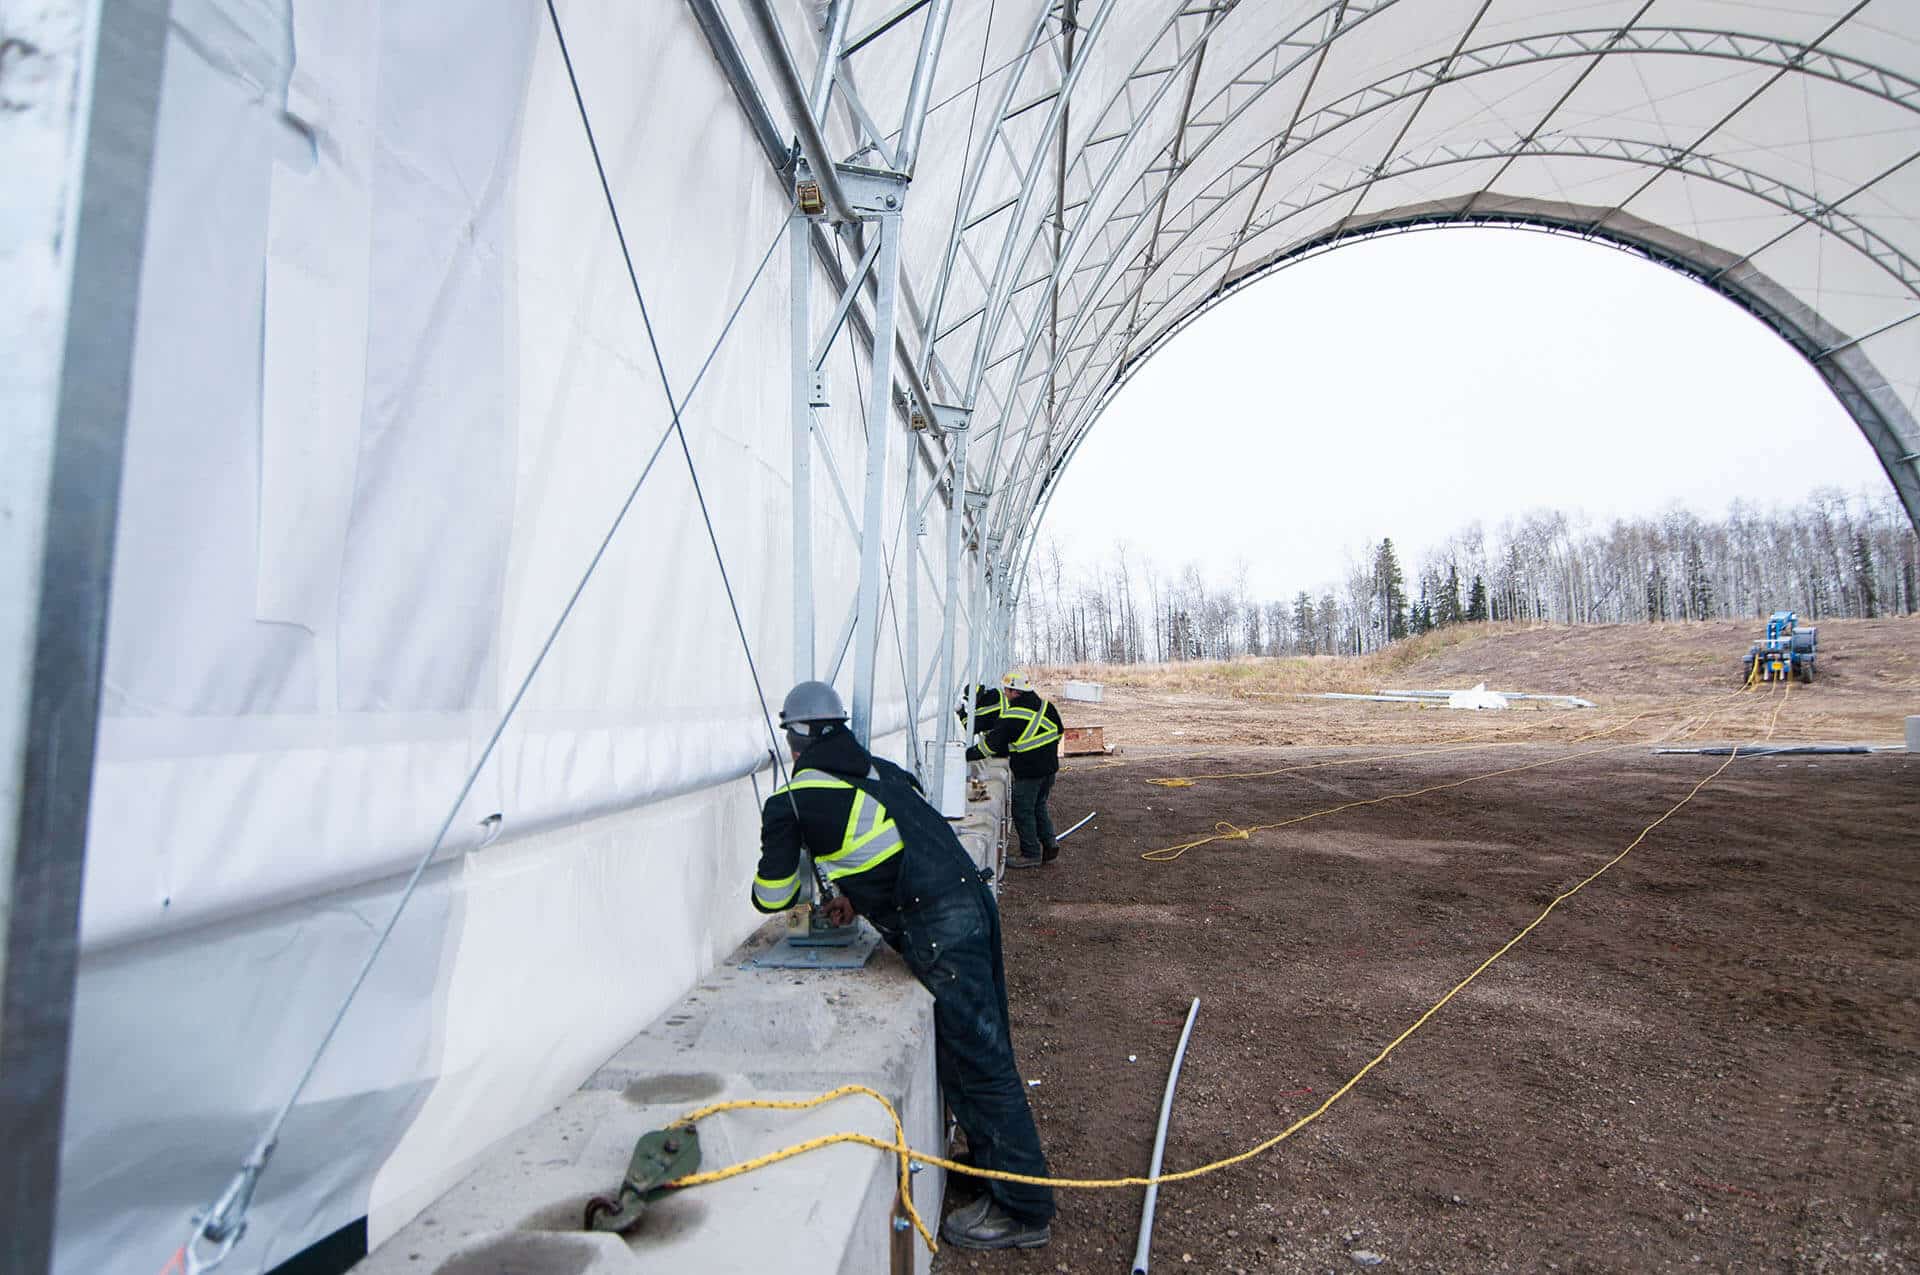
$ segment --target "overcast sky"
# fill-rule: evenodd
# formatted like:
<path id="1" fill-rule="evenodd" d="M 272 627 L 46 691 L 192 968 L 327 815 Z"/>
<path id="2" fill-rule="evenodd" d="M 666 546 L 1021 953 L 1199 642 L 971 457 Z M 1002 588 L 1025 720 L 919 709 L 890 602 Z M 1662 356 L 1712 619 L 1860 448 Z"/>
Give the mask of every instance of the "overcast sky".
<path id="1" fill-rule="evenodd" d="M 1226 301 L 1169 344 L 1123 389 L 1070 466 L 1042 530 L 1073 557 L 1101 556 L 1120 537 L 1169 568 L 1196 561 L 1214 581 L 1225 581 L 1244 559 L 1254 595 L 1273 599 L 1334 580 L 1365 545 L 1391 535 L 1408 565 L 1474 517 L 1492 530 L 1508 517 L 1539 506 L 1584 511 L 1595 524 L 1680 504 L 1717 517 L 1736 499 L 1792 505 L 1821 485 L 1884 494 L 1890 486 L 1863 437 L 1806 363 L 1756 320 L 1689 279 L 1616 250 L 1555 235 L 1461 228 L 1360 242 L 1281 271 Z"/>

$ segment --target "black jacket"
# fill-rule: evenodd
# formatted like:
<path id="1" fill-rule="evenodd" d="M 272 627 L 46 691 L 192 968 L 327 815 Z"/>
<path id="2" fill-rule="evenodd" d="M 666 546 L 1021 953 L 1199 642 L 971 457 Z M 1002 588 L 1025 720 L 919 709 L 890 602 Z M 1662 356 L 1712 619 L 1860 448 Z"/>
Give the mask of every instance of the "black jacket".
<path id="1" fill-rule="evenodd" d="M 978 885 L 978 872 L 945 819 L 924 798 L 916 778 L 891 762 L 873 757 L 843 728 L 809 745 L 794 763 L 799 786 L 777 790 L 765 802 L 762 813 L 762 851 L 752 900 L 763 913 L 785 910 L 797 895 L 802 847 L 818 861 L 842 848 L 857 794 L 880 805 L 883 819 L 892 820 L 900 843 L 899 851 L 856 873 L 834 878 L 833 885 L 890 940 L 902 925 L 902 914 L 961 885 Z M 803 771 L 821 772 L 847 787 L 810 787 Z M 782 901 L 780 896 L 790 879 L 794 890 Z M 822 870 L 832 872 L 832 864 L 820 863 Z M 863 802 L 869 820 L 873 807 Z"/>
<path id="2" fill-rule="evenodd" d="M 1000 688 L 978 685 L 975 689 L 973 705 L 973 732 L 976 737 L 984 736 L 999 724 L 999 716 L 1005 695 Z M 965 703 L 955 710 L 964 728 L 967 716 Z"/>
<path id="3" fill-rule="evenodd" d="M 1009 716 L 1003 709 L 980 744 L 968 750 L 967 760 L 980 760 L 986 757 L 1007 757 L 1012 775 L 1016 778 L 1036 778 L 1056 773 L 1059 769 L 1059 738 L 1039 748 L 1023 752 L 1013 752 L 1011 747 L 1027 727 L 1028 721 L 1022 716 Z M 1057 707 L 1034 692 L 1008 690 L 1004 696 L 1004 705 L 1039 711 L 1055 728 L 1065 729 Z"/>

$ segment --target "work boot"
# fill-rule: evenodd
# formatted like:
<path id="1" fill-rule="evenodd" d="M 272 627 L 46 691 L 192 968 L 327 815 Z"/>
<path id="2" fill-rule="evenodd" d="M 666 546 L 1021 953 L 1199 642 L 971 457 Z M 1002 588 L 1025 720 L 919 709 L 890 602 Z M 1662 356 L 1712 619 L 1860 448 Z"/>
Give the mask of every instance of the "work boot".
<path id="1" fill-rule="evenodd" d="M 1041 858 L 1042 863 L 1051 863 L 1057 859 L 1061 849 L 1055 844 L 1044 847 Z"/>
<path id="2" fill-rule="evenodd" d="M 1040 867 L 1045 861 L 1043 854 L 1035 854 L 1015 853 L 1007 856 L 1005 866 L 1009 869 Z"/>
<path id="3" fill-rule="evenodd" d="M 1051 1241 L 1050 1225 L 1018 1219 L 999 1206 L 989 1194 L 950 1213 L 941 1227 L 941 1238 L 956 1247 L 970 1250 L 1027 1249 L 1042 1247 Z"/>

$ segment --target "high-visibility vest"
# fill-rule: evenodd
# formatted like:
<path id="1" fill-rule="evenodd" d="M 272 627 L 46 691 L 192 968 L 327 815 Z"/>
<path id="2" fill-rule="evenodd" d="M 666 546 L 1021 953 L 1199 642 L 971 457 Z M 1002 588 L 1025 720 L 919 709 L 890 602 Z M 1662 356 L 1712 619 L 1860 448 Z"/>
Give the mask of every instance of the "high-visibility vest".
<path id="1" fill-rule="evenodd" d="M 1001 711 L 1002 718 L 1018 721 L 1024 720 L 1026 725 L 1010 746 L 1010 752 L 1019 753 L 1034 751 L 1056 742 L 1062 735 L 1061 727 L 1047 715 L 1047 710 L 1053 706 L 1043 698 L 1040 709 L 1030 709 L 1011 703 L 1004 704 Z"/>
<path id="2" fill-rule="evenodd" d="M 846 790 L 854 793 L 840 846 L 830 853 L 813 855 L 830 882 L 861 873 L 898 854 L 904 845 L 895 823 L 880 802 L 849 782 L 823 771 L 807 769 L 796 771 L 791 782 L 775 790 L 775 794 L 817 789 Z M 754 897 L 764 907 L 776 911 L 789 905 L 799 890 L 798 873 L 776 881 L 755 876 Z"/>

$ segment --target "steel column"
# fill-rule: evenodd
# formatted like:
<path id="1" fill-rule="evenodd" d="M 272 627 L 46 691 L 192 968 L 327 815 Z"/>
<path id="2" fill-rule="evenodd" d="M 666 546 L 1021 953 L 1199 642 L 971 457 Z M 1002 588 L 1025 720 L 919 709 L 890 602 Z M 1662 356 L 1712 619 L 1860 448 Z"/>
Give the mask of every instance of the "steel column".
<path id="1" fill-rule="evenodd" d="M 925 784 L 927 773 L 920 734 L 919 657 L 919 542 L 923 526 L 923 516 L 917 500 L 917 458 L 909 451 L 905 458 L 904 515 L 908 519 L 906 548 L 899 556 L 905 560 L 905 675 L 903 690 L 906 697 L 909 740 L 908 758 L 915 775 Z"/>
<path id="2" fill-rule="evenodd" d="M 962 532 L 966 512 L 967 432 L 963 431 L 950 439 L 949 495 L 946 528 L 946 552 L 942 628 L 938 658 L 943 695 L 939 703 L 939 721 L 931 791 L 944 800 L 946 767 L 956 719 L 952 712 L 955 692 L 962 684 L 956 676 L 954 653 L 956 621 L 962 587 L 961 568 Z M 962 694 L 971 701 L 970 685 Z"/>
<path id="3" fill-rule="evenodd" d="M 983 547 L 976 544 L 976 569 L 970 582 L 972 601 L 969 608 L 967 670 L 964 683 L 967 711 L 962 738 L 971 743 L 974 719 L 973 688 L 979 684 L 985 630 L 987 626 L 988 576 L 991 569 Z"/>
<path id="4" fill-rule="evenodd" d="M 811 680 L 815 675 L 815 631 L 811 537 L 812 523 L 811 477 L 812 405 L 815 370 L 811 356 L 810 317 L 813 264 L 810 220 L 795 213 L 789 224 L 790 263 L 791 421 L 792 436 L 791 483 L 792 514 L 793 680 Z"/>
<path id="5" fill-rule="evenodd" d="M 48 73 L 9 85 L 22 109 L 50 119 L 63 142 L 59 176 L 34 190 L 44 172 L 25 171 L 27 194 L 14 203 L 38 237 L 26 253 L 56 243 L 45 286 L 11 278 L 0 302 L 13 315 L 39 305 L 54 326 L 54 339 L 7 351 L 14 376 L 3 401 L 11 467 L 0 487 L 11 540 L 5 554 L 6 621 L 0 624 L 8 690 L 0 779 L 6 810 L 0 833 L 0 928 L 4 929 L 4 964 L 0 966 L 0 1171 L 0 1269 L 32 1275 L 51 1270 L 78 954 L 78 923 L 141 273 L 169 18 L 168 0 L 67 0 L 21 16 L 9 35 L 38 37 Z"/>
<path id="6" fill-rule="evenodd" d="M 866 483 L 861 529 L 861 565 L 855 629 L 855 663 L 850 724 L 861 744 L 870 746 L 879 628 L 885 512 L 887 436 L 891 418 L 891 360 L 894 344 L 899 268 L 900 213 L 891 211 L 876 218 L 876 232 L 880 235 L 879 254 L 873 271 L 879 289 L 874 311 L 874 343 L 865 419 L 867 442 Z"/>

